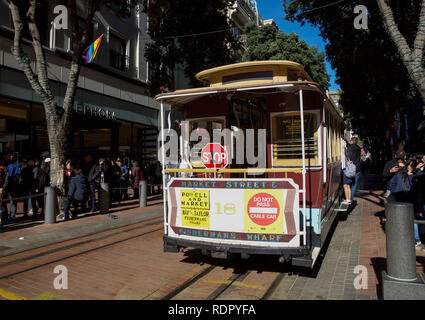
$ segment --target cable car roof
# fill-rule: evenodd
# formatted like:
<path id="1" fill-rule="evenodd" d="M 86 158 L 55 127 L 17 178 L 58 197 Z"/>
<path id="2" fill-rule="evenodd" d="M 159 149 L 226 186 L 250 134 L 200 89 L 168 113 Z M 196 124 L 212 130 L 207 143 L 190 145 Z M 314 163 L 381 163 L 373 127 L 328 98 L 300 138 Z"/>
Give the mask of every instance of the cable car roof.
<path id="1" fill-rule="evenodd" d="M 301 65 L 295 62 L 283 60 L 269 60 L 267 61 L 255 61 L 232 64 L 218 67 L 202 71 L 196 75 L 197 79 L 209 84 L 209 86 L 197 88 L 180 90 L 160 94 L 155 97 L 157 101 L 172 105 L 184 105 L 192 101 L 205 96 L 229 92 L 229 93 L 245 91 L 268 90 L 276 90 L 276 92 L 295 92 L 302 88 L 304 90 L 311 90 L 321 93 L 330 103 L 338 114 L 340 114 L 333 101 L 323 90 L 318 84 L 314 82 Z"/>

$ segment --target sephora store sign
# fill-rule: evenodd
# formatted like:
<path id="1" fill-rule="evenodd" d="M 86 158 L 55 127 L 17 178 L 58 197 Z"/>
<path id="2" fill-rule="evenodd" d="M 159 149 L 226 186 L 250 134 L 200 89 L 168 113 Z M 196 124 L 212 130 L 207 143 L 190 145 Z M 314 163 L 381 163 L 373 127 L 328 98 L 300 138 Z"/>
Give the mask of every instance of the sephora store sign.
<path id="1" fill-rule="evenodd" d="M 90 105 L 84 104 L 75 104 L 74 107 L 74 112 L 80 114 L 93 116 L 108 120 L 117 121 L 116 112 L 97 106 Z"/>

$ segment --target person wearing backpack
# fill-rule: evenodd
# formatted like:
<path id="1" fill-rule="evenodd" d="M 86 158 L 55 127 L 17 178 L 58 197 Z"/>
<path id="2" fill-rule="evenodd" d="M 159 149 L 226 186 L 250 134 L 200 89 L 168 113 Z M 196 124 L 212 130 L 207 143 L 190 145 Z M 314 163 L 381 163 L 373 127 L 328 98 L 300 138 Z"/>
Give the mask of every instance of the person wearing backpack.
<path id="1" fill-rule="evenodd" d="M 345 197 L 345 200 L 342 202 L 346 204 L 351 204 L 351 186 L 353 182 L 353 179 L 355 175 L 355 167 L 353 163 L 349 160 L 347 158 L 347 152 L 346 145 L 347 147 L 347 142 L 344 138 L 343 141 L 343 147 L 344 153 L 343 151 L 342 166 L 342 180 Z"/>
<path id="2" fill-rule="evenodd" d="M 356 168 L 356 172 L 353 178 L 353 183 L 352 183 L 350 192 L 351 194 L 349 199 L 352 203 L 357 188 L 358 182 L 360 175 L 361 152 L 361 148 L 358 146 L 357 141 L 358 143 L 358 138 L 356 137 L 352 137 L 354 138 L 351 138 L 349 146 L 347 148 L 347 157 L 349 161 L 351 161 Z"/>

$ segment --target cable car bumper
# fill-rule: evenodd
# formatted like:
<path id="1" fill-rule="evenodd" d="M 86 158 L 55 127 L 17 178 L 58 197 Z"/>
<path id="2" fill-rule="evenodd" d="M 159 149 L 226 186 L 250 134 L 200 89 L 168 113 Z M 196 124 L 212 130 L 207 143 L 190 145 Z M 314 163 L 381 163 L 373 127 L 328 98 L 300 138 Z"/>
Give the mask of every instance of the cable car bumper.
<path id="1" fill-rule="evenodd" d="M 260 254 L 275 255 L 281 257 L 280 262 L 292 260 L 292 264 L 295 265 L 306 266 L 311 267 L 313 262 L 311 258 L 312 247 L 281 248 L 261 246 L 252 246 L 232 244 L 233 245 L 213 244 L 194 240 L 178 239 L 163 235 L 164 245 L 164 252 L 180 252 L 181 249 L 188 247 L 201 249 L 203 255 L 211 254 L 212 257 L 217 258 L 226 259 L 231 254 L 241 254 L 242 259 L 247 259 L 250 255 Z"/>

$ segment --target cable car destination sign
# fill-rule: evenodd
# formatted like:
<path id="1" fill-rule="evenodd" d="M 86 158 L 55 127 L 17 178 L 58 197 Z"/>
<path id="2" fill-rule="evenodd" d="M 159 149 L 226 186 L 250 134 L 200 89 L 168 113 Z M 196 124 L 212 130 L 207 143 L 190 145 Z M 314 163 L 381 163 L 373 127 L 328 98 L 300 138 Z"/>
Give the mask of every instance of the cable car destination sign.
<path id="1" fill-rule="evenodd" d="M 209 242 L 213 239 L 220 243 L 254 245 L 258 242 L 262 243 L 267 242 L 269 246 L 282 246 L 283 242 L 289 247 L 299 246 L 300 219 L 299 204 L 299 188 L 291 179 L 210 179 L 203 181 L 198 179 L 178 178 L 173 178 L 169 184 L 168 212 L 169 236 L 190 240 L 205 241 Z"/>

